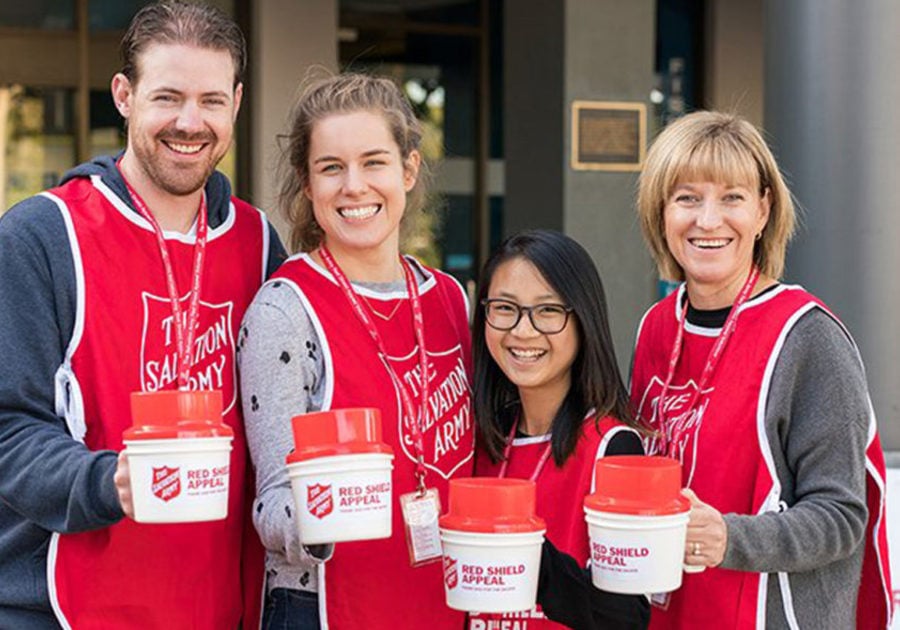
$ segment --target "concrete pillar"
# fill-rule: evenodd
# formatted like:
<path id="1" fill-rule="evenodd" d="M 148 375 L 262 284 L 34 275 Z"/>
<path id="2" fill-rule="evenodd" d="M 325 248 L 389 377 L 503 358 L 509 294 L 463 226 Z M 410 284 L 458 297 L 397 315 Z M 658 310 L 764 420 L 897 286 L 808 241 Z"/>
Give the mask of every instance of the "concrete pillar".
<path id="1" fill-rule="evenodd" d="M 506 6 L 504 39 L 506 192 L 503 229 L 506 235 L 528 228 L 543 227 L 565 231 L 588 249 L 597 264 L 606 289 L 614 341 L 623 374 L 627 374 L 636 327 L 642 313 L 655 298 L 656 271 L 642 242 L 634 207 L 637 172 L 576 171 L 571 169 L 571 105 L 574 100 L 647 102 L 653 83 L 655 43 L 655 2 L 651 0 L 558 0 L 519 0 Z"/>
<path id="2" fill-rule="evenodd" d="M 708 0 L 706 4 L 705 37 L 704 98 L 703 107 L 739 113 L 755 125 L 763 125 L 764 48 L 763 43 L 763 0 Z"/>
<path id="3" fill-rule="evenodd" d="M 896 322 L 900 304 L 900 203 L 896 194 L 897 166 L 900 161 L 900 119 L 897 115 L 900 87 L 896 79 L 897 61 L 900 57 L 900 3 L 881 0 L 791 0 L 766 0 L 766 61 L 765 122 L 773 147 L 801 208 L 801 228 L 788 256 L 787 280 L 800 283 L 827 302 L 849 328 L 861 349 L 885 450 L 900 450 L 900 333 Z"/>
<path id="4" fill-rule="evenodd" d="M 277 181 L 276 176 L 280 152 L 277 143 L 277 135 L 287 131 L 287 117 L 298 92 L 298 88 L 311 67 L 320 66 L 332 71 L 337 70 L 338 24 L 337 0 L 260 0 L 252 3 L 252 48 L 250 52 L 251 82 L 247 98 L 251 99 L 252 135 L 252 186 L 251 201 L 266 211 L 286 243 L 289 230 L 276 210 Z"/>

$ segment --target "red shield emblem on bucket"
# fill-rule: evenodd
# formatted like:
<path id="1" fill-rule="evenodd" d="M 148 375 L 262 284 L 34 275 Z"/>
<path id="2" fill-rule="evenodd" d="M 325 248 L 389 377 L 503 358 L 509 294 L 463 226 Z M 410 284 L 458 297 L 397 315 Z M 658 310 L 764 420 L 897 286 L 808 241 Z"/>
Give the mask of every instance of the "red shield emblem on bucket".
<path id="1" fill-rule="evenodd" d="M 456 587 L 458 583 L 457 560 L 445 555 L 443 559 L 444 577 L 445 583 L 448 589 L 452 589 Z"/>
<path id="2" fill-rule="evenodd" d="M 153 495 L 166 502 L 170 501 L 179 495 L 181 490 L 179 468 L 164 467 L 152 468 L 152 484 L 151 488 Z"/>
<path id="3" fill-rule="evenodd" d="M 332 486 L 316 484 L 307 487 L 307 508 L 310 514 L 317 518 L 322 519 L 333 511 Z"/>

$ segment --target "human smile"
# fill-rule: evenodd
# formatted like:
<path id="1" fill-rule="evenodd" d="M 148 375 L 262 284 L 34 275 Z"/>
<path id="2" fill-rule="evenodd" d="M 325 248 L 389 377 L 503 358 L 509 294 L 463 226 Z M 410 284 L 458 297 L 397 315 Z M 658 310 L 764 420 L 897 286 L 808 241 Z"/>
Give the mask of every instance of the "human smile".
<path id="1" fill-rule="evenodd" d="M 338 212 L 342 218 L 352 221 L 364 221 L 374 216 L 381 210 L 382 206 L 378 203 L 373 205 L 351 207 L 342 207 L 338 208 Z"/>
<path id="2" fill-rule="evenodd" d="M 205 142 L 201 143 L 193 143 L 189 144 L 185 143 L 181 143 L 169 140 L 162 140 L 163 144 L 174 152 L 183 155 L 193 155 L 198 153 L 209 144 Z"/>
<path id="3" fill-rule="evenodd" d="M 507 350 L 515 360 L 523 362 L 535 362 L 547 354 L 547 350 L 535 348 L 507 348 Z"/>
<path id="4" fill-rule="evenodd" d="M 687 240 L 693 246 L 702 249 L 720 249 L 727 246 L 731 241 L 733 239 L 725 238 L 692 238 Z"/>

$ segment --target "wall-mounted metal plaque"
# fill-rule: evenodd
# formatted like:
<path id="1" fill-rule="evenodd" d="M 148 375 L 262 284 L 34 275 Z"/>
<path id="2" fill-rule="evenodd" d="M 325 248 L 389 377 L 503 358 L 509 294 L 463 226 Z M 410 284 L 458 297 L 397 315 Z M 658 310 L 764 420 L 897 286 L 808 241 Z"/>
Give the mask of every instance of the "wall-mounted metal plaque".
<path id="1" fill-rule="evenodd" d="M 644 159 L 646 140 L 646 106 L 642 103 L 620 102 L 574 101 L 572 105 L 572 145 L 571 164 L 573 169 L 580 170 L 640 171 Z"/>

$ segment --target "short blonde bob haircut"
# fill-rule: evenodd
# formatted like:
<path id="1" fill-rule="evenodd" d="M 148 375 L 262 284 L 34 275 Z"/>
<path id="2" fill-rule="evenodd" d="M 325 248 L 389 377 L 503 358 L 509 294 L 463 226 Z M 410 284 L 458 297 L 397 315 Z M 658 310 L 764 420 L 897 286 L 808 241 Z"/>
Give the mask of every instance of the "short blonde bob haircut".
<path id="1" fill-rule="evenodd" d="M 763 195 L 768 191 L 770 198 L 769 218 L 754 248 L 754 261 L 764 275 L 778 280 L 782 276 L 787 245 L 794 232 L 795 210 L 791 194 L 768 147 L 757 129 L 740 116 L 712 111 L 698 111 L 678 119 L 666 127 L 659 135 L 648 152 L 639 180 L 638 209 L 642 232 L 656 262 L 661 276 L 674 281 L 684 281 L 684 271 L 670 252 L 666 241 L 664 210 L 677 185 L 683 182 L 710 182 L 745 186 Z"/>

